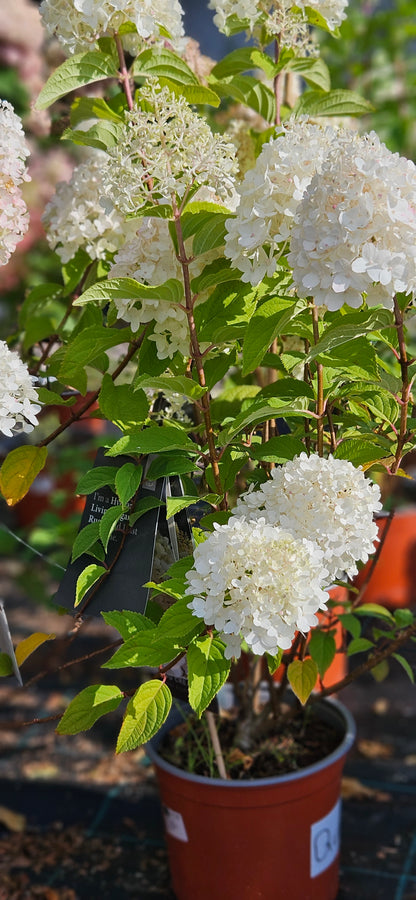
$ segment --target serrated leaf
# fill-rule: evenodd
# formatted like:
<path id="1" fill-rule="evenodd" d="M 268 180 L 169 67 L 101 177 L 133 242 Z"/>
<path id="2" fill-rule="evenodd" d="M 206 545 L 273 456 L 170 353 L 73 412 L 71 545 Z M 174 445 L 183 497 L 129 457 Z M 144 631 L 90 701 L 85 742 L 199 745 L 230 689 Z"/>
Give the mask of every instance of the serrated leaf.
<path id="1" fill-rule="evenodd" d="M 103 121 L 93 125 L 87 130 L 78 130 L 66 129 L 62 135 L 62 139 L 69 140 L 76 145 L 92 147 L 104 151 L 117 146 L 123 134 L 123 126 L 121 122 L 107 121 Z"/>
<path id="2" fill-rule="evenodd" d="M 357 435 L 357 438 L 348 438 L 342 441 L 338 446 L 333 456 L 338 459 L 347 459 L 355 465 L 365 467 L 370 465 L 380 460 L 388 460 L 390 455 L 382 443 L 378 444 L 368 438 Z"/>
<path id="3" fill-rule="evenodd" d="M 280 406 L 278 402 L 271 399 L 270 405 L 266 405 L 263 398 L 258 401 L 253 403 L 246 412 L 242 413 L 234 419 L 234 422 L 221 432 L 218 438 L 218 443 L 221 447 L 229 444 L 238 433 L 242 432 L 250 426 L 275 418 L 281 418 L 287 416 L 293 417 L 294 416 L 309 417 L 313 414 L 308 412 L 302 399 L 298 402 L 294 401 L 292 405 L 282 402 Z"/>
<path id="4" fill-rule="evenodd" d="M 147 49 L 138 55 L 133 64 L 132 71 L 135 76 L 146 75 L 151 75 L 157 77 L 163 76 L 168 79 L 179 84 L 186 84 L 199 86 L 199 82 L 197 77 L 184 60 L 173 52 L 167 49 L 160 50 L 156 49 Z"/>
<path id="5" fill-rule="evenodd" d="M 129 517 L 129 521 L 131 528 L 135 523 L 136 521 L 148 512 L 153 509 L 163 506 L 164 502 L 154 497 L 143 497 L 135 504 L 135 508 L 133 513 Z"/>
<path id="6" fill-rule="evenodd" d="M 326 64 L 321 57 L 317 58 L 306 58 L 296 57 L 289 62 L 288 69 L 295 72 L 299 75 L 311 86 L 326 92 L 330 91 L 331 83 L 331 79 L 329 70 Z"/>
<path id="7" fill-rule="evenodd" d="M 172 696 L 168 687 L 160 680 L 152 680 L 142 685 L 128 703 L 127 709 L 119 735 L 116 749 L 117 753 L 132 750 L 151 739 L 157 732 L 166 719 L 170 710 L 172 702 Z"/>
<path id="8" fill-rule="evenodd" d="M 112 300 L 120 299 L 138 301 L 147 299 L 177 303 L 183 301 L 183 285 L 179 280 L 171 278 L 157 286 L 144 285 L 132 278 L 125 277 L 110 279 L 96 284 L 87 289 L 78 299 L 74 301 L 74 305 L 81 306 L 89 302 L 106 303 Z"/>
<path id="9" fill-rule="evenodd" d="M 70 117 L 71 125 L 74 129 L 79 122 L 94 118 L 110 120 L 117 123 L 123 122 L 123 118 L 116 112 L 112 108 L 102 97 L 90 97 L 82 96 L 76 97 L 71 106 Z"/>
<path id="10" fill-rule="evenodd" d="M 119 469 L 115 466 L 96 466 L 81 476 L 76 488 L 76 492 L 80 494 L 89 494 L 100 488 L 108 485 L 113 487 L 115 484 L 115 479 Z"/>
<path id="11" fill-rule="evenodd" d="M 338 618 L 341 623 L 343 628 L 351 634 L 353 638 L 359 638 L 361 634 L 361 624 L 354 614 L 348 613 L 343 614 L 339 614 Z"/>
<path id="12" fill-rule="evenodd" d="M 266 652 L 266 659 L 269 671 L 271 675 L 275 674 L 281 664 L 283 656 L 283 650 L 279 649 L 276 655 L 272 655 Z"/>
<path id="13" fill-rule="evenodd" d="M 263 83 L 248 75 L 237 75 L 225 81 L 210 80 L 211 85 L 220 96 L 225 98 L 229 97 L 253 109 L 268 122 L 274 122 L 275 116 L 275 100 L 273 92 Z"/>
<path id="14" fill-rule="evenodd" d="M 99 539 L 99 521 L 88 524 L 81 529 L 77 535 L 74 541 L 71 558 L 73 562 L 93 547 Z"/>
<path id="15" fill-rule="evenodd" d="M 290 435 L 280 435 L 274 437 L 262 444 L 252 444 L 250 448 L 250 456 L 257 460 L 282 464 L 292 459 L 304 451 L 305 447 L 301 440 Z"/>
<path id="16" fill-rule="evenodd" d="M 6 677 L 13 674 L 13 665 L 12 661 L 10 657 L 7 653 L 0 652 L 0 677 Z"/>
<path id="17" fill-rule="evenodd" d="M 397 660 L 404 670 L 413 684 L 415 683 L 415 679 L 413 670 L 408 660 L 404 658 L 401 654 L 394 653 L 392 654 L 393 658 Z"/>
<path id="18" fill-rule="evenodd" d="M 193 640 L 188 649 L 187 656 L 189 688 L 189 703 L 199 717 L 209 705 L 227 679 L 230 671 L 231 661 L 224 658 L 224 643 L 210 635 Z"/>
<path id="19" fill-rule="evenodd" d="M 327 328 L 317 344 L 311 348 L 306 358 L 305 362 L 311 362 L 318 357 L 345 343 L 351 342 L 358 338 L 377 330 L 386 328 L 392 326 L 392 316 L 391 312 L 385 309 L 362 310 L 354 314 L 344 316 L 341 324 L 333 325 Z"/>
<path id="20" fill-rule="evenodd" d="M 330 632 L 328 632 L 318 629 L 312 631 L 308 646 L 308 650 L 318 669 L 319 674 L 322 678 L 333 661 L 336 651 L 336 645 L 334 635 Z"/>
<path id="21" fill-rule="evenodd" d="M 185 509 L 191 505 L 195 503 L 197 498 L 194 496 L 186 496 L 184 495 L 180 497 L 168 497 L 166 501 L 166 515 L 167 519 L 169 519 L 176 515 L 180 510 Z"/>
<path id="22" fill-rule="evenodd" d="M 387 608 L 376 603 L 364 603 L 355 609 L 355 615 L 362 616 L 374 616 L 380 618 L 389 620 L 391 622 L 395 621 L 394 617 L 390 611 Z"/>
<path id="23" fill-rule="evenodd" d="M 60 98 L 80 87 L 119 75 L 113 58 L 99 51 L 88 51 L 84 53 L 77 54 L 66 60 L 54 71 L 41 91 L 36 101 L 35 108 L 40 110 L 45 109 Z"/>
<path id="24" fill-rule="evenodd" d="M 194 256 L 199 256 L 224 244 L 226 231 L 225 226 L 226 219 L 229 218 L 229 213 L 206 213 L 204 223 L 200 225 L 194 237 L 192 248 Z"/>
<path id="25" fill-rule="evenodd" d="M 146 420 L 149 410 L 149 403 L 143 390 L 134 390 L 130 384 L 115 385 L 110 375 L 106 374 L 103 378 L 98 400 L 100 409 L 105 418 L 117 425 L 123 431 L 128 431 L 135 428 Z"/>
<path id="26" fill-rule="evenodd" d="M 252 59 L 254 50 L 252 47 L 243 47 L 232 51 L 213 67 L 210 74 L 211 81 L 214 79 L 219 81 L 232 76 L 240 74 L 253 68 L 255 64 Z M 268 57 L 269 62 L 273 65 L 272 59 Z M 266 54 L 258 54 L 262 56 Z"/>
<path id="27" fill-rule="evenodd" d="M 116 475 L 115 486 L 116 492 L 122 506 L 125 507 L 136 493 L 140 485 L 142 478 L 143 470 L 142 466 L 131 463 L 126 463 L 119 470 Z"/>
<path id="28" fill-rule="evenodd" d="M 287 669 L 287 674 L 290 685 L 293 691 L 300 701 L 303 706 L 314 689 L 318 673 L 318 669 L 314 659 L 308 658 L 303 660 L 297 659 L 290 663 Z"/>
<path id="29" fill-rule="evenodd" d="M 9 506 L 13 506 L 17 503 L 26 495 L 35 479 L 45 465 L 48 453 L 47 448 L 28 445 L 24 445 L 11 450 L 6 457 L 0 469 L 0 490 Z"/>
<path id="30" fill-rule="evenodd" d="M 175 639 L 185 646 L 196 636 L 200 633 L 204 626 L 203 620 L 196 617 L 188 607 L 188 605 L 191 601 L 191 597 L 183 597 L 175 602 L 163 615 L 158 626 L 158 632 L 162 638 Z M 162 583 L 162 589 L 166 586 Z"/>
<path id="31" fill-rule="evenodd" d="M 284 333 L 287 326 L 304 308 L 304 303 L 300 301 L 295 301 L 290 298 L 282 297 L 272 297 L 259 306 L 249 321 L 245 336 L 243 350 L 243 376 L 255 370 L 261 363 L 265 354 L 277 336 Z"/>
<path id="32" fill-rule="evenodd" d="M 154 630 L 154 623 L 141 613 L 129 610 L 115 610 L 108 612 L 102 612 L 101 614 L 106 624 L 117 629 L 125 642 L 132 636 L 146 630 Z"/>
<path id="33" fill-rule="evenodd" d="M 85 568 L 77 579 L 76 588 L 76 594 L 74 607 L 77 607 L 81 602 L 85 595 L 89 590 L 107 571 L 104 567 L 95 564 L 91 564 Z"/>
<path id="34" fill-rule="evenodd" d="M 146 476 L 149 480 L 155 480 L 161 477 L 178 474 L 182 475 L 194 472 L 199 472 L 200 470 L 198 466 L 186 456 L 178 453 L 165 453 L 160 456 L 155 458 L 151 463 L 147 471 Z"/>
<path id="35" fill-rule="evenodd" d="M 131 453 L 140 454 L 160 453 L 175 450 L 185 450 L 199 455 L 199 449 L 195 443 L 189 439 L 185 432 L 174 426 L 169 425 L 164 422 L 161 426 L 151 426 L 140 432 L 130 435 L 126 435 L 115 443 L 112 448 L 107 451 L 106 455 L 110 457 Z"/>
<path id="36" fill-rule="evenodd" d="M 60 734 L 75 734 L 90 729 L 100 717 L 116 709 L 123 698 L 123 694 L 119 687 L 112 685 L 90 685 L 78 694 L 69 704 L 58 725 L 56 731 Z"/>
<path id="37" fill-rule="evenodd" d="M 66 349 L 59 371 L 59 379 L 77 389 L 84 395 L 87 389 L 87 377 L 85 371 L 85 366 L 93 364 L 107 350 L 130 339 L 130 329 L 101 328 L 94 325 L 85 329 L 75 337 Z"/>
<path id="38" fill-rule="evenodd" d="M 157 378 L 146 375 L 139 375 L 135 381 L 135 389 L 141 389 L 145 390 L 149 389 L 168 393 L 173 392 L 178 393 L 190 399 L 200 399 L 206 392 L 206 388 L 201 386 L 190 378 L 181 375 L 175 376 L 158 376 Z M 168 401 L 170 396 L 167 396 Z"/>
<path id="39" fill-rule="evenodd" d="M 140 632 L 129 637 L 125 642 L 102 667 L 110 669 L 147 666 L 154 667 L 166 664 L 176 657 L 182 648 L 176 641 L 158 637 L 157 627 L 150 629 L 144 629 Z"/>
<path id="40" fill-rule="evenodd" d="M 220 104 L 220 97 L 211 89 L 200 84 L 180 84 L 167 77 L 159 76 L 159 81 L 162 86 L 167 86 L 175 96 L 184 97 L 189 105 L 208 105 L 217 108 Z"/>
<path id="41" fill-rule="evenodd" d="M 99 522 L 99 536 L 106 552 L 107 550 L 109 540 L 123 514 L 123 510 L 121 506 L 117 505 L 116 506 L 112 506 L 106 510 Z"/>
<path id="42" fill-rule="evenodd" d="M 375 110 L 373 105 L 362 97 L 357 92 L 341 89 L 338 89 L 325 92 L 317 90 L 305 91 L 297 101 L 293 110 L 293 115 L 299 117 L 303 115 L 314 116 L 355 116 L 364 115 Z"/>
<path id="43" fill-rule="evenodd" d="M 354 638 L 348 646 L 347 651 L 347 655 L 351 656 L 357 653 L 364 652 L 374 648 L 374 643 L 371 641 L 363 637 L 358 638 Z"/>

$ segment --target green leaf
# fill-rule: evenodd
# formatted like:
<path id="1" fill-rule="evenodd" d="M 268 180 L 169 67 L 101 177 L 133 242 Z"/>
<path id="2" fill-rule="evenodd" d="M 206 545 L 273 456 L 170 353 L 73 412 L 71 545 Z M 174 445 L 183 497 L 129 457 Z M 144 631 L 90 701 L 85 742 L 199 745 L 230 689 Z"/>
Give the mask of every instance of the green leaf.
<path id="1" fill-rule="evenodd" d="M 370 436 L 363 437 L 359 435 L 355 438 L 349 438 L 342 441 L 337 448 L 333 456 L 338 459 L 347 459 L 355 465 L 366 467 L 380 460 L 389 460 L 391 452 L 385 448 L 382 441 L 378 442 Z"/>
<path id="2" fill-rule="evenodd" d="M 109 120 L 118 123 L 123 122 L 123 118 L 116 112 L 112 108 L 102 97 L 90 97 L 82 96 L 76 97 L 71 106 L 70 117 L 71 125 L 73 129 L 80 122 L 94 118 Z"/>
<path id="3" fill-rule="evenodd" d="M 71 260 L 62 265 L 62 275 L 65 288 L 65 296 L 69 296 L 78 286 L 87 269 L 91 266 L 91 261 L 89 256 L 83 248 L 79 248 Z"/>
<path id="4" fill-rule="evenodd" d="M 8 506 L 14 506 L 27 494 L 32 484 L 39 473 L 45 467 L 48 452 L 46 447 L 38 447 L 31 445 L 23 445 L 12 450 L 8 453 L 0 469 L 0 490 L 6 500 Z"/>
<path id="5" fill-rule="evenodd" d="M 101 328 L 93 326 L 88 327 L 75 337 L 66 350 L 59 372 L 60 380 L 79 390 L 84 395 L 87 389 L 87 377 L 83 367 L 93 364 L 104 352 L 112 347 L 129 340 L 130 332 L 129 328 L 123 329 Z"/>
<path id="6" fill-rule="evenodd" d="M 305 91 L 297 101 L 293 110 L 293 115 L 299 117 L 303 115 L 314 116 L 355 116 L 364 115 L 374 111 L 373 105 L 362 97 L 357 93 L 353 91 L 341 89 L 337 89 L 325 92 L 317 90 Z"/>
<path id="7" fill-rule="evenodd" d="M 290 405 L 284 402 L 278 405 L 278 401 L 271 398 L 270 405 L 266 405 L 264 399 L 261 398 L 253 403 L 248 410 L 242 413 L 235 418 L 234 422 L 221 432 L 218 438 L 218 442 L 220 446 L 225 446 L 232 441 L 237 434 L 244 431 L 248 427 L 275 418 L 299 416 L 304 417 L 312 415 L 308 412 L 302 399 Z"/>
<path id="8" fill-rule="evenodd" d="M 171 707 L 172 696 L 168 687 L 160 680 L 153 680 L 141 685 L 129 702 L 117 742 L 116 753 L 134 749 L 152 738 L 157 732 L 167 717 Z"/>
<path id="9" fill-rule="evenodd" d="M 354 638 L 348 646 L 347 651 L 347 655 L 351 656 L 357 653 L 364 652 L 374 648 L 374 643 L 366 638 L 361 637 L 359 638 Z"/>
<path id="10" fill-rule="evenodd" d="M 192 248 L 194 256 L 199 256 L 224 244 L 226 231 L 225 222 L 229 217 L 229 213 L 209 213 L 199 214 L 199 226 L 194 238 Z M 201 224 L 202 214 L 205 218 Z"/>
<path id="11" fill-rule="evenodd" d="M 169 519 L 177 514 L 181 510 L 186 508 L 193 504 L 195 504 L 196 498 L 195 496 L 182 496 L 180 497 L 168 497 L 166 501 L 166 515 L 167 519 Z"/>
<path id="12" fill-rule="evenodd" d="M 379 618 L 386 619 L 393 623 L 395 621 L 394 617 L 390 611 L 386 608 L 376 603 L 364 603 L 355 609 L 355 615 L 362 616 L 374 616 Z"/>
<path id="13" fill-rule="evenodd" d="M 250 456 L 257 460 L 282 464 L 292 459 L 304 451 L 305 447 L 301 440 L 290 435 L 280 435 L 272 438 L 263 444 L 252 444 L 250 448 Z"/>
<path id="14" fill-rule="evenodd" d="M 130 462 L 123 465 L 119 471 L 117 472 L 115 484 L 116 492 L 122 506 L 126 507 L 139 488 L 142 478 L 143 470 L 142 466 Z"/>
<path id="15" fill-rule="evenodd" d="M 35 105 L 35 109 L 45 109 L 60 98 L 80 87 L 103 80 L 118 76 L 117 67 L 113 58 L 99 51 L 88 51 L 73 56 L 60 65 L 53 73 L 40 93 Z"/>
<path id="16" fill-rule="evenodd" d="M 89 550 L 99 539 L 99 521 L 87 524 L 77 535 L 73 545 L 71 558 L 73 562 Z"/>
<path id="17" fill-rule="evenodd" d="M 304 11 L 307 17 L 309 23 L 314 27 L 318 27 L 329 33 L 333 36 L 340 37 L 340 33 L 338 28 L 333 29 L 332 30 L 327 21 L 321 13 L 317 11 L 316 7 L 305 6 Z"/>
<path id="18" fill-rule="evenodd" d="M 13 674 L 13 666 L 12 661 L 9 655 L 3 652 L 0 652 L 0 677 L 5 677 Z"/>
<path id="19" fill-rule="evenodd" d="M 147 49 L 138 55 L 135 60 L 132 67 L 132 73 L 136 76 L 145 75 L 158 77 L 162 76 L 178 84 L 200 86 L 197 77 L 184 60 L 173 52 L 166 49 L 161 50 L 151 49 Z"/>
<path id="20" fill-rule="evenodd" d="M 131 435 L 127 435 L 123 437 L 114 444 L 112 448 L 107 451 L 106 455 L 111 457 L 126 453 L 145 454 L 166 452 L 174 450 L 185 450 L 199 455 L 199 449 L 195 443 L 189 439 L 185 432 L 178 428 L 165 422 L 160 426 L 154 425 L 150 426 L 142 431 Z"/>
<path id="21" fill-rule="evenodd" d="M 394 618 L 396 623 L 400 628 L 404 628 L 414 623 L 414 615 L 410 609 L 397 609 L 394 613 Z"/>
<path id="22" fill-rule="evenodd" d="M 165 639 L 160 639 L 157 635 L 157 628 L 144 629 L 140 632 L 129 637 L 125 642 L 102 667 L 108 669 L 149 666 L 154 667 L 168 663 L 177 656 L 181 649 L 176 641 Z"/>
<path id="23" fill-rule="evenodd" d="M 144 497 L 136 502 L 134 511 L 129 517 L 129 521 L 131 528 L 135 523 L 136 521 L 149 511 L 156 508 L 163 506 L 164 502 L 160 500 L 155 497 Z"/>
<path id="24" fill-rule="evenodd" d="M 273 92 L 263 83 L 259 81 L 255 78 L 247 75 L 237 75 L 226 81 L 217 81 L 211 79 L 210 84 L 221 97 L 228 98 L 230 97 L 236 101 L 245 105 L 253 109 L 268 122 L 274 122 L 275 116 L 275 100 Z"/>
<path id="25" fill-rule="evenodd" d="M 181 642 L 182 646 L 186 646 L 193 638 L 199 634 L 204 627 L 204 622 L 193 614 L 188 605 L 191 601 L 191 597 L 183 597 L 177 601 L 163 614 L 158 627 L 158 632 L 162 638 L 174 639 Z M 162 590 L 166 587 L 166 583 L 161 583 Z"/>
<path id="26" fill-rule="evenodd" d="M 61 139 L 68 140 L 77 145 L 92 147 L 98 149 L 105 151 L 116 146 L 121 140 L 123 133 L 123 126 L 120 122 L 108 121 L 102 121 L 93 125 L 87 130 L 77 130 L 65 129 Z"/>
<path id="27" fill-rule="evenodd" d="M 359 638 L 361 634 L 361 624 L 354 614 L 349 613 L 345 613 L 338 616 L 343 628 L 351 634 L 353 638 Z"/>
<path id="28" fill-rule="evenodd" d="M 316 664 L 318 669 L 319 674 L 322 678 L 335 657 L 336 647 L 334 636 L 331 632 L 328 632 L 318 629 L 312 631 L 308 646 L 309 653 Z"/>
<path id="29" fill-rule="evenodd" d="M 229 260 L 222 258 L 218 258 L 207 264 L 199 275 L 191 280 L 191 288 L 193 292 L 198 294 L 203 292 L 212 287 L 216 287 L 218 284 L 238 280 L 241 276 L 238 270 L 232 269 Z"/>
<path id="30" fill-rule="evenodd" d="M 112 300 L 121 299 L 136 301 L 147 299 L 177 303 L 183 301 L 183 286 L 179 280 L 172 278 L 157 286 L 150 286 L 139 283 L 134 278 L 116 278 L 97 283 L 86 290 L 78 299 L 74 301 L 74 305 L 81 306 L 92 301 L 105 304 Z"/>
<path id="31" fill-rule="evenodd" d="M 175 376 L 163 376 L 153 377 L 146 375 L 139 375 L 135 381 L 135 388 L 144 390 L 149 389 L 162 392 L 167 394 L 168 401 L 170 392 L 178 393 L 190 399 L 200 399 L 206 392 L 206 388 L 201 386 L 190 378 L 181 375 Z"/>
<path id="32" fill-rule="evenodd" d="M 58 725 L 56 731 L 60 734 L 75 734 L 90 729 L 100 717 L 116 709 L 123 698 L 123 694 L 119 687 L 112 685 L 90 685 L 79 693 L 69 704 Z"/>
<path id="33" fill-rule="evenodd" d="M 99 525 L 99 535 L 105 551 L 107 552 L 108 544 L 110 538 L 123 514 L 123 510 L 121 506 L 117 505 L 108 508 L 100 520 Z"/>
<path id="34" fill-rule="evenodd" d="M 391 326 L 392 322 L 392 316 L 391 312 L 385 309 L 379 309 L 364 310 L 344 316 L 341 324 L 336 324 L 327 328 L 317 344 L 310 349 L 305 361 L 310 362 L 324 354 L 329 352 L 334 348 L 377 330 Z"/>
<path id="35" fill-rule="evenodd" d="M 271 675 L 274 675 L 279 668 L 281 664 L 283 656 L 283 650 L 279 649 L 276 655 L 272 655 L 266 652 L 266 658 L 269 671 Z"/>
<path id="36" fill-rule="evenodd" d="M 115 466 L 96 466 L 81 476 L 76 488 L 76 493 L 81 494 L 88 494 L 93 492 L 98 489 L 108 485 L 113 487 L 115 484 L 115 479 L 118 472 L 119 468 Z"/>
<path id="37" fill-rule="evenodd" d="M 288 67 L 291 71 L 295 72 L 303 78 L 309 85 L 322 91 L 329 92 L 331 85 L 331 79 L 329 70 L 326 64 L 321 57 L 317 58 L 306 58 L 296 57 L 289 62 Z"/>
<path id="38" fill-rule="evenodd" d="M 200 471 L 199 467 L 186 456 L 177 452 L 175 453 L 165 453 L 153 459 L 145 476 L 150 480 L 155 480 L 161 477 L 172 475 L 181 475 Z"/>
<path id="39" fill-rule="evenodd" d="M 307 658 L 303 660 L 297 659 L 290 663 L 287 669 L 287 674 L 290 686 L 303 706 L 314 689 L 318 673 L 318 669 L 314 659 Z"/>
<path id="40" fill-rule="evenodd" d="M 407 659 L 400 654 L 395 653 L 391 655 L 397 660 L 403 668 L 413 685 L 415 681 L 413 670 L 410 664 Z"/>
<path id="41" fill-rule="evenodd" d="M 107 570 L 102 566 L 91 564 L 83 570 L 77 580 L 76 587 L 76 596 L 74 606 L 77 607 L 81 602 L 84 597 L 89 590 L 102 576 L 106 574 Z"/>
<path id="42" fill-rule="evenodd" d="M 102 612 L 101 614 L 106 624 L 117 629 L 124 640 L 127 641 L 130 637 L 139 633 L 145 630 L 154 630 L 154 623 L 141 613 L 129 610 L 115 610 L 108 612 Z"/>
<path id="43" fill-rule="evenodd" d="M 243 376 L 255 370 L 261 363 L 266 352 L 279 334 L 284 334 L 287 326 L 304 308 L 304 302 L 285 297 L 272 297 L 259 306 L 251 318 L 246 331 L 243 350 Z"/>
<path id="44" fill-rule="evenodd" d="M 200 84 L 179 84 L 171 79 L 159 76 L 159 81 L 161 85 L 168 87 L 175 96 L 183 96 L 190 105 L 209 105 L 215 107 L 220 106 L 220 97 L 211 89 Z"/>
<path id="45" fill-rule="evenodd" d="M 254 68 L 259 63 L 253 63 L 253 55 L 255 51 L 253 47 L 239 48 L 226 55 L 223 59 L 214 66 L 210 74 L 210 80 L 221 80 L 237 75 Z M 262 57 L 266 55 L 257 51 L 257 57 Z M 267 57 L 270 63 L 273 65 L 271 58 Z"/>
<path id="46" fill-rule="evenodd" d="M 214 638 L 210 634 L 193 640 L 188 649 L 187 656 L 189 687 L 189 702 L 199 717 L 209 705 L 227 679 L 230 671 L 231 661 L 224 658 L 224 645 L 222 641 Z"/>
<path id="47" fill-rule="evenodd" d="M 143 390 L 136 390 L 129 384 L 115 385 L 110 375 L 105 374 L 102 380 L 102 385 L 98 400 L 100 409 L 105 418 L 112 422 L 124 431 L 130 431 L 145 421 L 149 412 L 149 403 Z"/>

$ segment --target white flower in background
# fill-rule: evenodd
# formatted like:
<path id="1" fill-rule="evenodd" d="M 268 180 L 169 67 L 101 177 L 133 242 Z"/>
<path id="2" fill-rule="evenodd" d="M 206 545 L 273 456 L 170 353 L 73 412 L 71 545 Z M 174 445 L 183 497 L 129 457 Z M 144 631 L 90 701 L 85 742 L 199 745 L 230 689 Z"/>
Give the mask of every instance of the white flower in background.
<path id="1" fill-rule="evenodd" d="M 329 571 L 330 582 L 346 573 L 351 576 L 357 573 L 356 561 L 365 562 L 374 551 L 374 543 L 379 537 L 373 517 L 381 508 L 379 487 L 366 479 L 362 470 L 354 467 L 348 460 L 335 459 L 331 456 L 327 459 L 303 453 L 281 467 L 272 469 L 271 479 L 264 483 L 258 491 L 249 491 L 241 497 L 234 514 L 254 518 L 260 516 L 265 518 L 267 522 L 285 529 L 298 539 L 306 538 L 315 542 L 323 552 L 325 565 Z"/>
<path id="2" fill-rule="evenodd" d="M 226 33 L 230 24 L 229 17 L 247 21 L 248 29 L 252 34 L 256 26 L 265 26 L 269 35 L 281 36 L 281 46 L 296 46 L 290 42 L 297 32 L 307 29 L 307 20 L 304 11 L 306 7 L 310 8 L 319 13 L 325 20 L 328 26 L 332 31 L 339 26 L 346 17 L 344 10 L 348 4 L 348 0 L 299 0 L 295 3 L 289 0 L 237 0 L 210 0 L 208 7 L 215 10 L 214 21 L 219 30 Z"/>
<path id="3" fill-rule="evenodd" d="M 150 80 L 142 90 L 140 97 L 152 108 L 147 111 L 138 107 L 125 114 L 126 121 L 117 146 L 108 151 L 109 160 L 105 174 L 107 190 L 112 202 L 126 214 L 134 212 L 155 197 L 170 200 L 173 192 L 182 198 L 187 189 L 195 185 L 206 185 L 222 198 L 232 196 L 234 184 L 234 174 L 237 170 L 235 146 L 226 137 L 212 132 L 207 122 L 192 110 L 183 97 L 177 97 L 166 87 L 161 89 Z"/>
<path id="4" fill-rule="evenodd" d="M 276 654 L 279 648 L 286 649 L 290 647 L 296 631 L 306 632 L 317 623 L 316 612 L 324 608 L 329 596 L 321 587 L 329 574 L 324 566 L 322 551 L 311 541 L 295 538 L 283 529 L 267 524 L 264 518 L 254 520 L 232 517 L 226 525 L 219 525 L 194 551 L 194 567 L 186 576 L 189 586 L 185 592 L 194 597 L 188 605 L 195 615 L 202 618 L 207 625 L 215 627 L 226 644 L 225 656 L 239 656 L 242 637 L 255 654 L 269 653 Z"/>
<path id="5" fill-rule="evenodd" d="M 126 234 L 135 229 L 129 224 L 125 224 L 124 216 L 114 208 L 107 210 L 101 202 L 104 195 L 102 172 L 105 164 L 106 155 L 98 150 L 91 153 L 88 159 L 75 167 L 69 182 L 60 182 L 57 186 L 55 194 L 47 205 L 42 220 L 45 228 L 49 246 L 56 251 L 63 263 L 67 262 L 74 256 L 78 249 L 83 248 L 90 255 L 91 259 L 104 259 L 119 248 L 126 238 Z"/>
<path id="6" fill-rule="evenodd" d="M 29 224 L 29 218 L 26 205 L 22 197 L 20 186 L 21 182 L 30 180 L 27 173 L 25 160 L 29 153 L 26 143 L 20 118 L 16 115 L 11 104 L 6 101 L 0 101 L 0 265 L 5 265 L 8 261 L 18 243 L 27 231 Z"/>
<path id="7" fill-rule="evenodd" d="M 325 305 L 332 310 L 338 309 L 345 303 L 353 307 L 361 306 L 364 292 L 369 305 L 380 303 L 392 309 L 394 294 L 399 291 L 416 297 L 416 168 L 414 163 L 389 151 L 374 132 L 360 137 L 355 132 L 342 131 L 330 150 L 319 174 L 312 179 L 298 208 L 291 238 L 291 251 L 288 258 L 293 270 L 295 284 L 301 296 L 312 295 L 317 305 Z"/>
<path id="8" fill-rule="evenodd" d="M 16 352 L 10 350 L 4 341 L 0 341 L 0 433 L 8 437 L 22 431 L 28 433 L 38 424 L 37 415 L 41 409 L 37 393 L 34 389 L 32 379 L 26 367 Z"/>
<path id="9" fill-rule="evenodd" d="M 167 31 L 173 44 L 177 49 L 181 49 L 184 32 L 182 21 L 183 11 L 178 0 L 43 0 L 40 7 L 40 12 L 47 32 L 58 39 L 68 54 L 78 53 L 92 48 L 97 39 L 105 35 L 111 35 L 126 23 L 131 22 L 136 26 L 137 35 L 124 35 L 123 40 L 130 52 L 137 53 L 149 38 L 163 44 L 166 40 L 163 30 Z"/>
<path id="10" fill-rule="evenodd" d="M 272 139 L 264 145 L 254 167 L 247 172 L 239 189 L 240 201 L 235 218 L 226 221 L 227 230 L 225 254 L 242 273 L 242 280 L 256 286 L 266 275 L 273 276 L 284 244 L 290 236 L 296 211 L 306 189 L 315 173 L 319 171 L 331 145 L 336 140 L 338 132 L 332 128 L 310 123 L 305 117 L 288 121 L 278 137 Z"/>

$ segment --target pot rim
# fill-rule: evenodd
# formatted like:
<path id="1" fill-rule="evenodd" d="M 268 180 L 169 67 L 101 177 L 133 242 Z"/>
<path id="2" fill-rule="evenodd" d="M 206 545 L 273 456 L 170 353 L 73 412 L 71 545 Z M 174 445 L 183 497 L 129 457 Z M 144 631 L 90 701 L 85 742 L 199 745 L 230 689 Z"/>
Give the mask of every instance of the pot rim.
<path id="1" fill-rule="evenodd" d="M 146 751 L 152 763 L 171 775 L 183 780 L 215 787 L 221 787 L 228 790 L 240 788 L 255 788 L 271 786 L 278 783 L 282 784 L 303 779 L 331 766 L 348 753 L 354 742 L 356 735 L 356 727 L 354 719 L 351 713 L 344 704 L 331 697 L 317 701 L 318 705 L 326 710 L 332 723 L 337 720 L 344 730 L 344 736 L 337 748 L 321 760 L 313 764 L 290 773 L 243 781 L 234 779 L 227 780 L 198 775 L 175 766 L 163 759 L 157 749 L 163 737 L 170 730 L 184 718 L 179 710 L 173 711 L 172 718 L 177 718 L 175 722 L 168 719 L 155 737 L 146 744 Z"/>

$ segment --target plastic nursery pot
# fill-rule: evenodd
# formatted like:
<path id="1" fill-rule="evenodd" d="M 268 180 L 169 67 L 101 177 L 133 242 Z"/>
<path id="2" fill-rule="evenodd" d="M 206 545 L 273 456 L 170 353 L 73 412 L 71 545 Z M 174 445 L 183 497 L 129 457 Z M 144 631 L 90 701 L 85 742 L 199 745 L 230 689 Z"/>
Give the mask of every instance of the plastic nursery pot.
<path id="1" fill-rule="evenodd" d="M 378 558 L 371 571 L 371 561 L 363 568 L 353 581 L 355 587 L 361 588 L 370 570 L 371 575 L 361 598 L 363 603 L 377 603 L 391 609 L 410 607 L 416 603 L 416 507 L 395 511 L 393 519 L 383 518 L 378 521 L 379 536 L 382 537 L 384 530 L 389 528 Z"/>
<path id="2" fill-rule="evenodd" d="M 336 701 L 319 701 L 319 716 L 339 729 L 340 744 L 337 749 L 322 761 L 291 774 L 243 782 L 198 776 L 178 769 L 162 759 L 157 750 L 166 727 L 148 746 L 149 755 L 156 769 L 164 815 L 173 889 L 178 900 L 211 900 L 215 896 L 235 900 L 335 900 L 338 888 L 341 776 L 346 755 L 352 745 L 355 735 L 354 721 L 344 706 Z M 167 722 L 168 729 L 183 721 L 183 716 L 175 711 Z"/>

